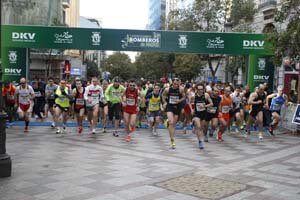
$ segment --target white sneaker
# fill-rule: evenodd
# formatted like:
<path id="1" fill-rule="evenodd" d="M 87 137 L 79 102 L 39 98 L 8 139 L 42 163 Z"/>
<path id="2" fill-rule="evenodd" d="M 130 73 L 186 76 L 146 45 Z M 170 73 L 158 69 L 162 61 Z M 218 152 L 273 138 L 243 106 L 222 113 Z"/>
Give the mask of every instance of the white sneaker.
<path id="1" fill-rule="evenodd" d="M 61 132 L 59 127 L 57 127 L 56 130 L 56 134 L 60 134 Z"/>
<path id="2" fill-rule="evenodd" d="M 261 141 L 263 138 L 263 136 L 261 132 L 257 134 L 259 135 L 258 136 Z"/>
<path id="3" fill-rule="evenodd" d="M 153 126 L 152 131 L 153 136 L 157 136 L 157 132 L 155 126 L 154 128 Z"/>
<path id="4" fill-rule="evenodd" d="M 55 123 L 53 122 L 52 121 L 51 128 L 54 128 L 55 127 Z"/>

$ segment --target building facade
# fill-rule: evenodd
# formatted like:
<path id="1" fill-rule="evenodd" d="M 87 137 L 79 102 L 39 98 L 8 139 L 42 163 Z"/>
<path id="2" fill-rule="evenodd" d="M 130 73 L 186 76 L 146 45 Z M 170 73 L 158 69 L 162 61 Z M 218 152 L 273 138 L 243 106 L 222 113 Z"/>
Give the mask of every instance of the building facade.
<path id="1" fill-rule="evenodd" d="M 166 0 L 149 0 L 149 9 L 148 25 L 148 29 L 151 30 L 159 30 L 163 28 L 166 15 Z"/>

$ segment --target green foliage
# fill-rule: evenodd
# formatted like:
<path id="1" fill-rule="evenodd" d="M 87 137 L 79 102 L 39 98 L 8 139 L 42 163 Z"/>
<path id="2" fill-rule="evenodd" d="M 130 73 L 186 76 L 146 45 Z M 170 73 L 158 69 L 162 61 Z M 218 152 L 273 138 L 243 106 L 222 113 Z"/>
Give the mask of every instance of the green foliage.
<path id="1" fill-rule="evenodd" d="M 254 15 L 257 11 L 255 8 L 255 2 L 252 0 L 233 0 L 232 3 L 231 11 L 229 21 L 234 27 L 239 25 L 240 26 L 241 24 L 250 23 L 253 21 Z"/>
<path id="2" fill-rule="evenodd" d="M 99 77 L 100 73 L 98 68 L 95 62 L 87 60 L 86 59 L 87 69 L 87 76 L 88 80 L 92 78 L 93 77 Z"/>
<path id="3" fill-rule="evenodd" d="M 129 79 L 134 78 L 134 77 L 136 73 L 136 67 L 132 64 L 130 59 L 128 55 L 124 53 L 117 52 L 109 56 L 105 61 L 105 62 L 104 66 L 105 70 L 110 72 L 112 77 L 118 76 L 124 80 L 128 80 Z"/>

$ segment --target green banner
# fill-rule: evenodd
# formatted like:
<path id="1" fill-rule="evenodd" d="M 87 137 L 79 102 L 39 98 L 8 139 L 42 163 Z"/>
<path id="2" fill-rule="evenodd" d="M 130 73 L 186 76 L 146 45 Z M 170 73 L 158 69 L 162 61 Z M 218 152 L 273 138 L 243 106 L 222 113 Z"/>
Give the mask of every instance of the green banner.
<path id="1" fill-rule="evenodd" d="M 21 77 L 27 77 L 28 62 L 27 58 L 28 50 L 23 48 L 10 48 L 6 47 L 2 49 L 2 72 L 3 72 L 2 76 L 2 80 L 7 80 L 13 83 L 18 83 Z"/>
<path id="2" fill-rule="evenodd" d="M 263 34 L 226 33 L 200 32 L 157 31 L 134 30 L 114 29 L 93 29 L 79 28 L 57 27 L 24 26 L 3 25 L 3 47 L 36 48 L 73 49 L 102 50 L 125 51 L 141 51 L 189 53 L 214 54 L 233 54 L 240 55 L 244 54 L 267 55 L 272 55 L 271 46 L 265 39 Z"/>
<path id="3" fill-rule="evenodd" d="M 274 65 L 271 61 L 269 56 L 250 55 L 249 58 L 248 77 L 248 84 L 250 88 L 251 91 L 254 91 L 254 88 L 260 84 L 264 83 L 268 83 L 269 88 L 273 89 L 274 73 Z"/>

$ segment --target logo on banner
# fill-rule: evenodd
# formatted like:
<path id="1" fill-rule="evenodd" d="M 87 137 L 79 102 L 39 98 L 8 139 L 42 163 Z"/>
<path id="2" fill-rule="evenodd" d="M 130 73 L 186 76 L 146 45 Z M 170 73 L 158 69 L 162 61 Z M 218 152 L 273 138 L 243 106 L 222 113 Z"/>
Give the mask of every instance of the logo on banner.
<path id="1" fill-rule="evenodd" d="M 258 50 L 260 49 L 264 49 L 264 47 L 265 41 L 259 40 L 243 40 L 243 49 L 254 49 Z"/>
<path id="2" fill-rule="evenodd" d="M 73 43 L 73 35 L 69 34 L 68 30 L 67 32 L 61 33 L 63 34 L 57 34 L 59 33 L 54 34 L 55 39 L 54 42 L 54 43 L 61 44 L 69 44 Z"/>
<path id="3" fill-rule="evenodd" d="M 15 42 L 35 42 L 35 37 L 36 33 L 32 33 L 20 32 L 12 32 L 12 41 Z"/>
<path id="4" fill-rule="evenodd" d="M 224 49 L 224 40 L 221 39 L 221 37 L 217 37 L 212 39 L 207 39 L 207 48 L 212 49 Z"/>
<path id="5" fill-rule="evenodd" d="M 99 46 L 101 41 L 101 37 L 100 32 L 92 32 L 92 37 L 91 35 L 92 41 L 92 45 Z"/>
<path id="6" fill-rule="evenodd" d="M 187 41 L 188 43 L 187 35 L 179 35 L 178 42 L 179 40 L 179 48 L 187 48 Z"/>
<path id="7" fill-rule="evenodd" d="M 127 36 L 120 42 L 122 43 L 121 45 L 123 49 L 130 47 L 155 48 L 160 48 L 161 46 L 161 42 L 160 44 L 161 39 L 161 35 L 162 34 L 153 32 L 152 35 L 131 35 L 127 34 Z"/>
<path id="8" fill-rule="evenodd" d="M 259 58 L 258 64 L 258 68 L 260 71 L 264 71 L 266 67 L 266 59 L 264 58 Z"/>
<path id="9" fill-rule="evenodd" d="M 21 75 L 22 71 L 22 69 L 16 69 L 10 68 L 6 68 L 4 69 L 5 75 L 7 75 L 16 76 Z"/>
<path id="10" fill-rule="evenodd" d="M 9 51 L 9 54 L 8 55 L 10 64 L 15 64 L 17 61 L 17 52 L 15 51 Z"/>
<path id="11" fill-rule="evenodd" d="M 270 77 L 271 76 L 261 75 L 254 75 L 254 80 L 257 81 L 267 81 Z"/>

